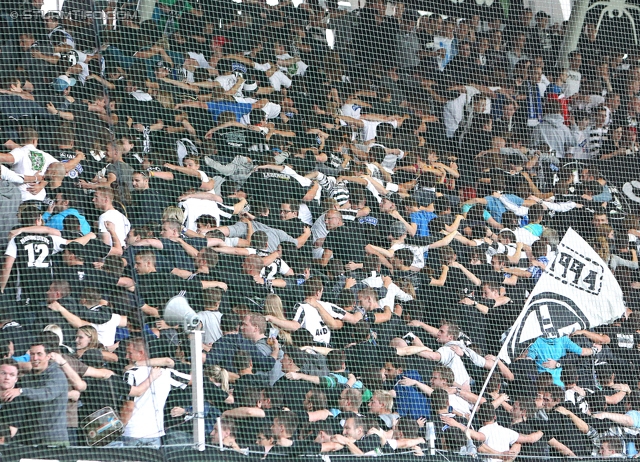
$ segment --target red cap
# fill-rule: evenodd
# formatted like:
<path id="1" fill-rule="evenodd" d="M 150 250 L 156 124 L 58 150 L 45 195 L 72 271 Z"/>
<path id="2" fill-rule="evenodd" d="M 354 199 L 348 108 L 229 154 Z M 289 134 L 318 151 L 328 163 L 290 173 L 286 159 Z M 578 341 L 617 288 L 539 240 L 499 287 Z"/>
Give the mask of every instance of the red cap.
<path id="1" fill-rule="evenodd" d="M 216 36 L 212 38 L 212 45 L 213 45 L 217 47 L 223 47 L 225 43 L 229 42 L 228 41 L 225 37 L 221 36 Z"/>

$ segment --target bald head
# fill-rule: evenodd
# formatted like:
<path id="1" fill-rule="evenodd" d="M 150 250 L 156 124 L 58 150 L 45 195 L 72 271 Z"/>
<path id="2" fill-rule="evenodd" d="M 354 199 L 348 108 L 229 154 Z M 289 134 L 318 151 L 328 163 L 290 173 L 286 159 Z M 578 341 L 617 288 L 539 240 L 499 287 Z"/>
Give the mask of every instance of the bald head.
<path id="1" fill-rule="evenodd" d="M 45 180 L 49 182 L 49 188 L 55 188 L 60 186 L 66 174 L 66 170 L 62 162 L 56 162 L 51 164 L 50 164 L 44 174 Z"/>

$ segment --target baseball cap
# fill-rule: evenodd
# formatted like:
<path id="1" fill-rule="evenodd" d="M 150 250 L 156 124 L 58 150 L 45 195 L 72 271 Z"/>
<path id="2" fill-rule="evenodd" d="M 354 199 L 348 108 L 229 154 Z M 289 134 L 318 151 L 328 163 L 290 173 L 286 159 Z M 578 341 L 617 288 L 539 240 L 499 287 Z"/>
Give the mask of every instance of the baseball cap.
<path id="1" fill-rule="evenodd" d="M 76 84 L 76 79 L 70 77 L 66 75 L 61 75 L 55 79 L 52 83 L 53 88 L 57 91 L 61 92 L 67 89 L 67 88 Z"/>
<path id="2" fill-rule="evenodd" d="M 254 80 L 249 80 L 244 82 L 242 90 L 246 93 L 252 92 L 256 90 L 257 90 L 258 86 L 257 82 Z"/>
<path id="3" fill-rule="evenodd" d="M 277 118 L 280 114 L 281 110 L 281 106 L 277 104 L 269 102 L 262 109 L 263 111 L 266 115 L 266 119 L 272 119 Z"/>
<path id="4" fill-rule="evenodd" d="M 434 202 L 437 196 L 435 192 L 427 189 L 423 189 L 418 191 L 414 195 L 414 200 L 421 206 L 427 206 Z"/>
<path id="5" fill-rule="evenodd" d="M 214 46 L 219 47 L 223 47 L 228 41 L 229 40 L 222 36 L 215 36 L 211 38 L 211 44 Z"/>
<path id="6" fill-rule="evenodd" d="M 407 234 L 407 229 L 401 222 L 397 221 L 391 225 L 390 233 L 393 238 L 398 238 L 406 234 Z"/>

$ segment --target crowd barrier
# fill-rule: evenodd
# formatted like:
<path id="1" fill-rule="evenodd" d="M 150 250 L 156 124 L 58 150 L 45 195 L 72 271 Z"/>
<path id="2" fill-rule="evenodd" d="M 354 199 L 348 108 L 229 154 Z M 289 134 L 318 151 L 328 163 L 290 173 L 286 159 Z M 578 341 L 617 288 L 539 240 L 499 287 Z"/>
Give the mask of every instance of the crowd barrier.
<path id="1" fill-rule="evenodd" d="M 194 451 L 191 447 L 170 447 L 157 450 L 148 448 L 98 448 L 76 447 L 68 448 L 34 447 L 7 445 L 0 449 L 0 462 L 186 462 L 257 462 L 265 459 L 259 454 L 244 455 L 230 450 L 222 451 L 215 447 L 208 447 L 204 452 Z M 447 453 L 440 453 L 434 456 L 429 455 L 418 457 L 411 453 L 385 455 L 374 457 L 361 457 L 345 455 L 329 455 L 305 456 L 304 459 L 314 459 L 320 462 L 371 462 L 375 461 L 394 462 L 462 462 L 479 461 L 483 459 L 464 456 L 459 456 Z M 267 460 L 279 462 L 291 461 L 292 457 L 279 457 L 269 456 Z M 605 460 L 601 459 L 590 458 L 589 461 L 595 462 Z M 526 461 L 534 460 L 528 457 Z M 572 459 L 577 461 L 587 459 Z M 559 461 L 565 459 L 555 458 Z"/>

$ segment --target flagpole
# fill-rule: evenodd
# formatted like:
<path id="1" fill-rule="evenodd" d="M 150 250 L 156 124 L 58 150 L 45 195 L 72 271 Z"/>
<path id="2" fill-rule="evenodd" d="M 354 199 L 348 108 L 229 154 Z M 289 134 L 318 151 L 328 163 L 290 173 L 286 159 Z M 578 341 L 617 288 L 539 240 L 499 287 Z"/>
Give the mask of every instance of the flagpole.
<path id="1" fill-rule="evenodd" d="M 510 329 L 506 339 L 505 340 L 502 347 L 496 356 L 496 359 L 486 378 L 486 379 L 475 403 L 468 421 L 467 430 L 470 428 L 473 419 L 478 408 L 483 395 L 488 385 L 489 381 L 495 370 L 501 357 L 506 350 L 516 330 L 515 326 L 519 325 L 522 319 L 528 310 L 528 305 L 529 299 L 527 299 L 522 310 L 517 319 Z"/>

